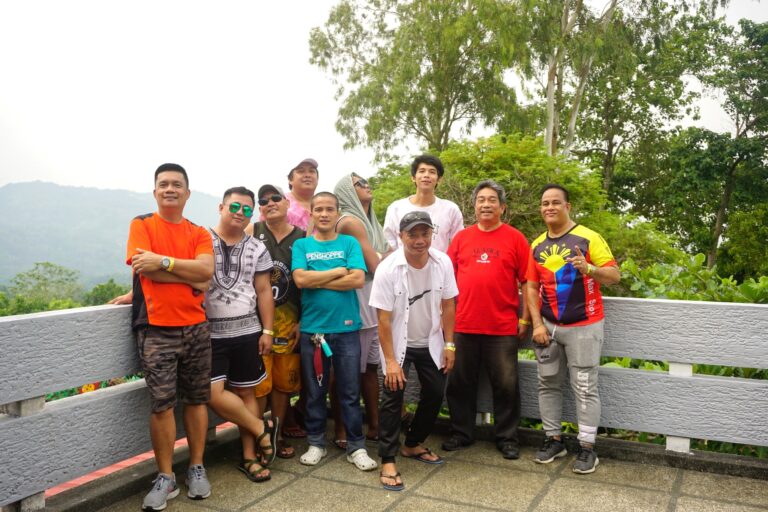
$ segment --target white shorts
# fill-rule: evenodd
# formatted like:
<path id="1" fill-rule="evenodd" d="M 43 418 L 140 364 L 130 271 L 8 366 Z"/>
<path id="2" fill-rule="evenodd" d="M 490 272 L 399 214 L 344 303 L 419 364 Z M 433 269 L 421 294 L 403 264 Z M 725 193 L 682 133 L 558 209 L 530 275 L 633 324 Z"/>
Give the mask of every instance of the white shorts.
<path id="1" fill-rule="evenodd" d="M 377 326 L 360 330 L 359 332 L 361 348 L 360 372 L 365 373 L 368 365 L 373 365 L 378 366 L 380 362 L 378 328 Z"/>

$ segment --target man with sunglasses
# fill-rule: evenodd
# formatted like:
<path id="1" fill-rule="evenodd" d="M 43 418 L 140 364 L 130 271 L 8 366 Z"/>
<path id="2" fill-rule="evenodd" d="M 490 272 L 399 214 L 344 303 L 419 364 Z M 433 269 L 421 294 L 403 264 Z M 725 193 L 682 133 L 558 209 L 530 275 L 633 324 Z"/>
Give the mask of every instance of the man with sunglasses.
<path id="1" fill-rule="evenodd" d="M 113 299 L 112 303 L 133 302 L 132 327 L 136 333 L 138 350 L 151 400 L 150 433 L 159 473 L 143 502 L 142 510 L 163 510 L 168 500 L 180 494 L 172 468 L 172 461 L 176 430 L 174 411 L 178 394 L 184 403 L 184 425 L 189 445 L 190 463 L 187 474 L 188 496 L 193 499 L 204 499 L 211 495 L 211 487 L 202 464 L 208 420 L 206 405 L 210 396 L 211 349 L 209 327 L 203 305 L 203 290 L 207 287 L 214 268 L 211 238 L 204 228 L 196 226 L 183 217 L 184 206 L 191 195 L 186 170 L 178 164 L 167 163 L 157 167 L 153 194 L 157 202 L 157 212 L 136 217 L 130 224 L 126 263 L 133 267 L 133 291 L 129 294 Z"/>
<path id="2" fill-rule="evenodd" d="M 267 377 L 261 355 L 269 353 L 272 347 L 274 307 L 270 278 L 273 266 L 271 258 L 264 244 L 244 232 L 254 212 L 254 193 L 245 187 L 234 187 L 225 191 L 219 210 L 220 218 L 216 227 L 210 230 L 214 248 L 215 268 L 210 288 L 206 293 L 206 310 L 211 327 L 212 349 L 211 396 L 210 407 L 221 417 L 238 425 L 240 429 L 243 452 L 239 469 L 251 480 L 258 483 L 272 477 L 266 467 L 275 457 L 277 419 L 272 430 L 261 419 L 253 388 Z"/>
<path id="3" fill-rule="evenodd" d="M 362 326 L 360 331 L 361 349 L 361 389 L 365 404 L 368 427 L 366 438 L 371 441 L 378 441 L 378 413 L 379 391 L 378 372 L 379 358 L 378 321 L 375 308 L 368 305 L 372 286 L 374 273 L 381 259 L 391 251 L 372 206 L 373 196 L 368 181 L 354 173 L 341 177 L 333 192 L 338 196 L 342 214 L 336 226 L 336 232 L 352 236 L 357 240 L 361 247 L 367 269 L 364 288 L 355 290 L 358 296 Z M 332 403 L 336 425 L 337 446 L 346 444 L 346 437 L 338 415 L 339 409 L 332 394 Z"/>
<path id="4" fill-rule="evenodd" d="M 249 225 L 246 232 L 252 235 L 267 247 L 274 265 L 270 278 L 270 282 L 275 303 L 274 336 L 271 353 L 262 355 L 267 372 L 267 378 L 256 387 L 256 395 L 263 410 L 268 395 L 270 397 L 272 417 L 278 418 L 284 429 L 290 396 L 299 392 L 301 388 L 300 359 L 298 340 L 300 305 L 300 293 L 291 276 L 291 264 L 292 248 L 295 241 L 305 237 L 305 232 L 289 223 L 287 217 L 289 202 L 279 187 L 267 184 L 261 187 L 258 192 L 259 213 L 263 220 Z M 279 433 L 277 456 L 281 458 L 292 458 L 295 454 L 294 448 Z"/>

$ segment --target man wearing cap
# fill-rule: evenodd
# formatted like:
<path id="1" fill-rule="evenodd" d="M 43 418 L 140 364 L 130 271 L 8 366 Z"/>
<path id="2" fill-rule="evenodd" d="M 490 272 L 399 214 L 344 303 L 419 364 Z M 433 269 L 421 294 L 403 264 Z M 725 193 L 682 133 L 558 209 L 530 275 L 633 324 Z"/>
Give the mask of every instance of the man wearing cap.
<path id="1" fill-rule="evenodd" d="M 306 158 L 291 170 L 287 176 L 289 191 L 285 196 L 290 203 L 287 215 L 289 223 L 307 232 L 310 222 L 310 202 L 314 194 L 318 184 L 318 165 L 317 161 L 311 158 Z"/>
<path id="2" fill-rule="evenodd" d="M 405 376 L 411 364 L 415 366 L 421 387 L 418 409 L 407 430 L 401 455 L 429 464 L 441 464 L 443 460 L 422 444 L 431 432 L 442 403 L 446 374 L 454 367 L 455 347 L 453 341 L 455 313 L 454 299 L 458 294 L 452 264 L 447 255 L 432 248 L 433 225 L 428 212 L 415 211 L 404 214 L 399 226 L 402 246 L 379 264 L 373 283 L 370 305 L 377 308 L 381 356 L 384 378 L 383 400 L 380 408 L 379 453 L 382 462 L 381 482 L 386 490 L 402 490 L 404 486 L 395 462 L 401 427 L 401 411 L 406 383 Z"/>
<path id="3" fill-rule="evenodd" d="M 505 459 L 517 459 L 519 455 L 517 430 L 520 418 L 520 399 L 518 383 L 517 337 L 524 337 L 527 331 L 529 313 L 523 308 L 523 318 L 518 320 L 518 311 L 520 304 L 519 290 L 524 281 L 530 255 L 526 239 L 518 230 L 501 221 L 501 217 L 505 209 L 506 199 L 504 188 L 492 180 L 484 180 L 477 185 L 471 195 L 478 223 L 459 232 L 451 243 L 448 254 L 452 261 L 459 289 L 456 318 L 456 365 L 448 380 L 447 397 L 451 418 L 451 437 L 442 444 L 445 450 L 457 450 L 473 443 L 479 368 L 482 363 L 487 370 L 492 390 L 496 446 Z"/>
<path id="4" fill-rule="evenodd" d="M 238 468 L 253 482 L 262 482 L 271 478 L 267 465 L 273 461 L 276 453 L 276 432 L 279 427 L 278 419 L 274 417 L 274 429 L 264 424 L 254 393 L 254 387 L 268 377 L 261 356 L 270 353 L 273 340 L 274 301 L 270 282 L 273 266 L 272 260 L 264 244 L 244 232 L 254 212 L 254 193 L 245 187 L 234 187 L 225 191 L 219 210 L 220 218 L 216 227 L 209 230 L 213 241 L 215 268 L 210 288 L 206 292 L 206 312 L 211 328 L 212 359 L 210 407 L 221 417 L 238 425 L 240 429 L 243 453 L 242 460 Z"/>
<path id="5" fill-rule="evenodd" d="M 256 386 L 256 395 L 259 399 L 262 412 L 266 396 L 270 396 L 272 416 L 282 424 L 288 409 L 289 399 L 292 394 L 298 393 L 301 387 L 298 335 L 300 312 L 300 293 L 293 280 L 291 273 L 291 257 L 293 244 L 297 240 L 305 237 L 305 232 L 287 222 L 287 214 L 289 203 L 280 187 L 272 185 L 263 185 L 258 191 L 258 200 L 260 216 L 263 220 L 249 225 L 246 230 L 267 247 L 274 266 L 270 278 L 270 282 L 275 304 L 274 327 L 275 334 L 271 353 L 262 356 L 267 372 L 267 378 Z M 294 448 L 279 434 L 277 457 L 290 458 L 295 455 Z"/>
<path id="6" fill-rule="evenodd" d="M 546 435 L 542 448 L 536 454 L 533 461 L 545 464 L 568 454 L 561 439 L 562 383 L 568 371 L 576 405 L 580 450 L 572 467 L 573 472 L 583 474 L 593 473 L 599 462 L 594 446 L 601 413 L 601 405 L 597 387 L 604 319 L 600 285 L 617 284 L 621 278 L 618 266 L 605 240 L 597 233 L 570 220 L 569 192 L 558 184 L 548 184 L 542 190 L 540 211 L 548 230 L 533 241 L 527 277 L 528 304 L 533 324 L 533 341 L 539 346 L 556 345 L 550 355 L 538 348 L 539 370 L 539 403 L 541 417 Z"/>
<path id="7" fill-rule="evenodd" d="M 362 413 L 360 409 L 360 342 L 358 330 L 361 326 L 358 300 L 355 290 L 364 285 L 366 268 L 360 246 L 354 237 L 337 233 L 335 229 L 339 216 L 339 201 L 333 193 L 322 192 L 315 195 L 311 202 L 312 220 L 316 230 L 313 235 L 296 241 L 293 245 L 292 270 L 294 281 L 302 291 L 302 311 L 300 340 L 302 368 L 306 393 L 306 424 L 309 449 L 299 460 L 304 465 L 317 465 L 326 454 L 325 439 L 327 412 L 326 402 L 329 374 L 332 365 L 335 375 L 336 389 L 347 436 L 347 461 L 364 471 L 375 469 L 378 464 L 367 455 L 362 428 Z"/>
<path id="8" fill-rule="evenodd" d="M 433 222 L 433 247 L 440 251 L 446 252 L 450 242 L 463 227 L 463 216 L 458 206 L 451 201 L 436 196 L 436 189 L 444 174 L 444 168 L 440 159 L 432 155 L 424 154 L 415 158 L 411 165 L 411 178 L 416 188 L 416 194 L 392 202 L 387 209 L 385 217 L 384 228 L 386 239 L 393 248 L 399 248 L 402 244 L 399 234 L 399 224 L 402 217 L 410 211 L 422 211 L 429 214 Z"/>

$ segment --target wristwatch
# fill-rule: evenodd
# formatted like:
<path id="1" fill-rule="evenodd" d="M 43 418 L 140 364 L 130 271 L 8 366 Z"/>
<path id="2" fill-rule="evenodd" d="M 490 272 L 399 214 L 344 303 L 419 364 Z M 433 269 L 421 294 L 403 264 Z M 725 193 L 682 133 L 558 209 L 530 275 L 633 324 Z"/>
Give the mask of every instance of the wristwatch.
<path id="1" fill-rule="evenodd" d="M 174 264 L 174 259 L 166 256 L 161 259 L 161 266 L 162 270 L 169 272 L 172 272 Z"/>

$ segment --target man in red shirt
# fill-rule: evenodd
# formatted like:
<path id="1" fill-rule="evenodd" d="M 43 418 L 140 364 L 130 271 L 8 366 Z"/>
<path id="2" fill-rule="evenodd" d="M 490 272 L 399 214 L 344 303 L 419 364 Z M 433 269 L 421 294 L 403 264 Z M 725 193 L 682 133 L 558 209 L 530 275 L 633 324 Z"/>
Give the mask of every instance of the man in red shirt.
<path id="1" fill-rule="evenodd" d="M 171 467 L 176 431 L 174 412 L 178 391 L 184 404 L 184 424 L 189 444 L 190 464 L 187 474 L 188 496 L 193 499 L 205 499 L 212 493 L 202 464 L 206 432 L 208 424 L 206 404 L 210 398 L 211 349 L 209 329 L 203 305 L 204 294 L 212 275 L 214 267 L 211 235 L 203 228 L 195 225 L 183 217 L 183 209 L 190 195 L 186 171 L 178 164 L 163 164 L 156 170 L 154 195 L 158 208 L 157 212 L 136 217 L 130 225 L 126 261 L 133 269 L 133 311 L 132 324 L 137 336 L 139 354 L 151 400 L 150 434 L 159 473 L 143 503 L 143 510 L 163 510 L 167 501 L 180 493 Z"/>
<path id="2" fill-rule="evenodd" d="M 456 361 L 454 369 L 448 380 L 447 397 L 451 419 L 451 437 L 443 443 L 443 449 L 450 451 L 459 449 L 473 443 L 478 375 L 481 362 L 487 368 L 492 388 L 497 447 L 506 459 L 517 459 L 519 455 L 517 431 L 520 417 L 520 400 L 518 384 L 517 337 L 524 337 L 527 331 L 529 314 L 524 307 L 524 318 L 517 320 L 520 303 L 519 289 L 524 282 L 529 258 L 529 248 L 523 233 L 501 221 L 501 217 L 505 209 L 506 199 L 504 188 L 490 179 L 476 185 L 472 196 L 477 223 L 459 232 L 449 246 L 448 255 L 452 260 L 459 290 L 456 314 Z"/>

